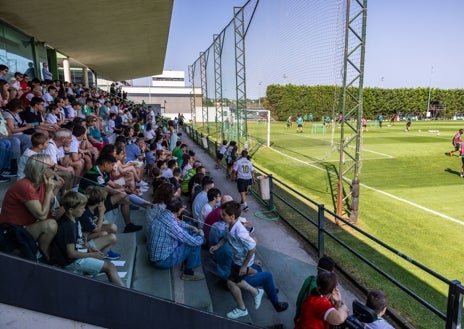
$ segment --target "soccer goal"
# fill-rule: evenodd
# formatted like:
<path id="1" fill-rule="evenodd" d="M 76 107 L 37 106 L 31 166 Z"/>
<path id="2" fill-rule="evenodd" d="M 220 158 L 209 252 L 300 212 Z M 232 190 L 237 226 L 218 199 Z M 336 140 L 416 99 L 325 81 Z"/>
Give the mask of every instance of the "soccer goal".
<path id="1" fill-rule="evenodd" d="M 271 120 L 270 111 L 262 109 L 257 110 L 251 109 L 245 110 L 246 114 L 247 126 L 247 131 L 248 139 L 246 142 L 249 149 L 256 147 L 257 145 L 262 146 L 270 147 L 270 124 Z"/>

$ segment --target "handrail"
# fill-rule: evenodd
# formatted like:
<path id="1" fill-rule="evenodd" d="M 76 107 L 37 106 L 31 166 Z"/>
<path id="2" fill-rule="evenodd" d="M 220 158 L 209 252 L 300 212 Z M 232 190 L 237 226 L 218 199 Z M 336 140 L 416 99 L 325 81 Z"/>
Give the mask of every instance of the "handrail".
<path id="1" fill-rule="evenodd" d="M 394 248 L 370 234 L 364 231 L 355 225 L 331 211 L 327 209 L 322 205 L 304 195 L 281 180 L 266 172 L 262 169 L 254 165 L 255 169 L 270 178 L 270 187 L 271 198 L 269 208 L 273 208 L 272 200 L 272 196 L 276 197 L 310 223 L 318 227 L 318 238 L 319 244 L 316 248 L 320 250 L 324 250 L 324 236 L 328 236 L 349 251 L 410 296 L 442 319 L 446 321 L 446 329 L 456 329 L 461 327 L 463 302 L 464 291 L 464 287 L 458 280 L 450 280 Z M 325 229 L 323 226 L 324 220 L 315 222 L 299 210 L 283 197 L 276 193 L 272 187 L 274 183 L 278 183 L 279 187 L 283 187 L 289 191 L 294 195 L 303 199 L 309 203 L 318 207 L 316 211 L 319 218 L 331 217 L 335 218 L 392 253 L 400 257 L 428 274 L 441 281 L 449 286 L 448 297 L 448 305 L 446 314 L 442 312 L 387 273 L 357 252 L 350 246 Z M 197 130 L 189 126 L 188 133 L 198 134 Z M 199 144 L 198 139 L 193 139 Z"/>

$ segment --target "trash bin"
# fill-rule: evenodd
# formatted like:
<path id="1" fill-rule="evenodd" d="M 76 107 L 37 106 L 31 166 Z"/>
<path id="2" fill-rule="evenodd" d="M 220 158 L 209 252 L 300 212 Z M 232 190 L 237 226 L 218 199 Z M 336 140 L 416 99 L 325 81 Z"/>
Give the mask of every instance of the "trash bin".
<path id="1" fill-rule="evenodd" d="M 203 147 L 205 149 L 209 148 L 208 147 L 208 143 L 207 136 L 201 138 Z"/>
<path id="2" fill-rule="evenodd" d="M 269 177 L 267 176 L 259 176 L 258 178 L 257 176 L 258 186 L 258 187 L 261 199 L 265 200 L 269 200 L 270 198 L 270 194 Z"/>

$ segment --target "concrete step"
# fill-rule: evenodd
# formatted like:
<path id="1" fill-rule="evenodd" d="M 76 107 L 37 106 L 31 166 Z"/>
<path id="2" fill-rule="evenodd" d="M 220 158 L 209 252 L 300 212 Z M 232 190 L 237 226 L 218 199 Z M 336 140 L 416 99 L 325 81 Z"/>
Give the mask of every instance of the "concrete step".
<path id="1" fill-rule="evenodd" d="M 155 268 L 148 260 L 146 245 L 138 245 L 133 278 L 131 288 L 148 294 L 173 301 L 174 299 L 174 290 L 172 272 L 170 269 L 164 270 Z"/>
<path id="2" fill-rule="evenodd" d="M 213 305 L 206 280 L 194 281 L 185 281 L 180 278 L 182 272 L 179 265 L 173 268 L 164 270 L 155 268 L 148 260 L 146 246 L 138 244 L 133 279 L 131 287 L 135 290 L 180 303 L 204 311 L 213 312 Z M 195 269 L 195 272 L 203 274 L 203 270 L 201 266 Z"/>
<path id="3" fill-rule="evenodd" d="M 124 234 L 117 234 L 117 238 L 118 242 L 113 246 L 112 250 L 120 254 L 121 258 L 116 261 L 124 261 L 124 265 L 116 267 L 117 271 L 121 273 L 124 272 L 125 274 L 122 280 L 126 287 L 130 287 L 131 286 L 137 247 L 136 241 L 136 237 L 135 233 L 128 233 Z M 106 275 L 98 275 L 96 279 L 107 282 L 108 281 Z"/>
<path id="4" fill-rule="evenodd" d="M 182 273 L 180 264 L 172 268 L 173 275 L 173 279 L 175 295 L 175 300 L 177 303 L 181 303 L 203 311 L 214 312 L 213 307 L 213 303 L 211 298 L 209 289 L 206 280 L 192 281 L 185 281 L 180 278 Z M 202 266 L 200 266 L 196 268 L 195 267 L 194 271 L 199 274 L 204 274 Z"/>

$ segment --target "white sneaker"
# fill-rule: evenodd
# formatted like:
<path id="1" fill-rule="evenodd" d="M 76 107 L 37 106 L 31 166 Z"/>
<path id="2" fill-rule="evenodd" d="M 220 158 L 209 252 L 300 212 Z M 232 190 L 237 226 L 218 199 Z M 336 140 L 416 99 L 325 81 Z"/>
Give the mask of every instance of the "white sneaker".
<path id="1" fill-rule="evenodd" d="M 247 309 L 243 310 L 237 307 L 227 314 L 226 316 L 231 319 L 237 319 L 244 316 L 248 315 L 248 313 Z"/>
<path id="2" fill-rule="evenodd" d="M 143 181 L 138 182 L 137 185 L 144 186 L 149 186 L 149 184 L 145 181 L 141 180 Z"/>
<path id="3" fill-rule="evenodd" d="M 260 307 L 263 295 L 264 295 L 264 290 L 259 288 L 258 287 L 258 292 L 256 296 L 254 296 L 255 309 L 257 310 Z"/>

